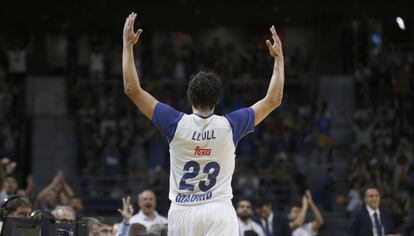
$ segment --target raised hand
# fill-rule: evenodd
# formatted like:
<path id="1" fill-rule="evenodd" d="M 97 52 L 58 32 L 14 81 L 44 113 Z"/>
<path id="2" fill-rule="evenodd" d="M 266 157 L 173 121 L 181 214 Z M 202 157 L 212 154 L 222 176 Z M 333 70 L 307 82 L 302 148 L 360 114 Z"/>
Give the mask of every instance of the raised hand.
<path id="1" fill-rule="evenodd" d="M 313 200 L 312 195 L 310 191 L 311 190 L 306 190 L 305 193 L 306 197 L 308 201 L 308 203 L 313 203 Z"/>
<path id="2" fill-rule="evenodd" d="M 121 215 L 123 218 L 123 223 L 125 224 L 129 224 L 129 221 L 133 214 L 134 209 L 133 208 L 132 204 L 130 202 L 130 198 L 129 196 L 125 198 L 122 198 L 122 209 L 118 209 L 118 211 Z"/>
<path id="3" fill-rule="evenodd" d="M 280 39 L 277 34 L 274 26 L 272 24 L 272 26 L 270 29 L 270 30 L 272 34 L 273 44 L 269 41 L 271 40 L 266 40 L 266 43 L 269 49 L 269 52 L 271 56 L 275 58 L 278 57 L 283 57 L 282 44 Z"/>
<path id="4" fill-rule="evenodd" d="M 307 209 L 308 207 L 308 200 L 307 196 L 303 196 L 302 199 L 302 207 L 303 209 Z"/>
<path id="5" fill-rule="evenodd" d="M 132 46 L 136 44 L 137 43 L 140 36 L 140 35 L 143 31 L 142 29 L 138 29 L 137 32 L 134 32 L 134 23 L 137 16 L 137 14 L 133 12 L 126 18 L 126 19 L 123 32 L 123 42 L 124 46 Z"/>
<path id="6" fill-rule="evenodd" d="M 27 186 L 29 187 L 33 187 L 35 183 L 34 182 L 32 175 L 29 175 L 27 178 L 26 183 L 27 181 Z"/>

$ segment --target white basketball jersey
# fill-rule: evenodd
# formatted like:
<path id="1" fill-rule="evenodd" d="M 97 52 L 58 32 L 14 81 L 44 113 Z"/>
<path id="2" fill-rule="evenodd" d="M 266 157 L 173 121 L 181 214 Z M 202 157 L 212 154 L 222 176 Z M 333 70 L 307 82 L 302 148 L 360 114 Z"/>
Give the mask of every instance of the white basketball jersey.
<path id="1" fill-rule="evenodd" d="M 235 165 L 235 151 L 237 143 L 245 134 L 253 131 L 254 127 L 254 114 L 251 108 L 241 109 L 223 116 L 212 115 L 208 117 L 202 117 L 195 114 L 188 115 L 177 111 L 165 104 L 158 103 L 154 111 L 153 121 L 166 135 L 169 141 L 170 153 L 170 187 L 169 198 L 174 203 L 182 205 L 196 205 L 218 200 L 232 198 L 232 190 L 231 183 Z"/>

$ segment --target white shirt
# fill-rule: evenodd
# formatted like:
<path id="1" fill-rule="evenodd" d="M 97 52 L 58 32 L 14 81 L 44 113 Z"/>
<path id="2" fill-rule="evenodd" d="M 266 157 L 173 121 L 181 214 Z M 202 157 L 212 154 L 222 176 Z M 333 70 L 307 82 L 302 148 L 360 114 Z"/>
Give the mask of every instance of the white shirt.
<path id="1" fill-rule="evenodd" d="M 351 189 L 348 194 L 348 199 L 350 199 L 346 208 L 348 212 L 352 212 L 363 204 L 363 202 L 360 194 L 359 191 L 352 189 Z"/>
<path id="2" fill-rule="evenodd" d="M 304 224 L 298 228 L 293 231 L 292 236 L 311 236 L 315 235 L 313 231 L 312 224 L 312 222 L 311 222 Z"/>
<path id="3" fill-rule="evenodd" d="M 380 213 L 379 209 L 375 210 L 370 207 L 367 205 L 366 207 L 372 223 L 372 228 L 373 236 L 381 236 L 383 235 L 378 235 L 376 228 L 374 213 L 377 213 L 377 216 L 382 228 L 382 232 L 384 236 L 384 229 L 383 225 L 381 221 Z"/>
<path id="4" fill-rule="evenodd" d="M 158 103 L 154 110 L 152 120 L 161 130 L 166 135 L 169 142 L 170 152 L 170 188 L 169 197 L 173 204 L 186 205 L 199 205 L 214 201 L 231 199 L 233 195 L 231 183 L 235 165 L 235 151 L 238 141 L 245 135 L 254 130 L 254 111 L 250 108 L 241 109 L 223 116 L 212 115 L 208 117 L 202 117 L 195 114 L 188 115 L 177 111 L 166 104 Z"/>
<path id="5" fill-rule="evenodd" d="M 261 222 L 264 230 L 266 230 L 266 220 L 269 228 L 269 231 L 272 235 L 273 233 L 273 223 L 272 225 L 274 215 L 273 212 L 271 212 L 268 217 L 267 220 L 263 219 L 261 219 Z"/>
<path id="6" fill-rule="evenodd" d="M 245 223 L 239 218 L 238 217 L 239 225 L 239 234 L 240 236 L 244 236 L 244 232 L 250 230 L 251 230 L 255 231 L 258 235 L 259 236 L 265 236 L 264 232 L 261 226 L 257 223 L 249 219 L 247 223 Z"/>
<path id="7" fill-rule="evenodd" d="M 167 224 L 167 218 L 163 217 L 164 216 L 159 215 L 157 211 L 155 211 L 155 217 L 156 218 L 152 219 L 147 216 L 140 210 L 138 213 L 133 216 L 132 217 L 129 222 L 131 224 L 135 223 L 139 223 L 143 225 L 149 230 L 152 225 L 157 224 Z"/>

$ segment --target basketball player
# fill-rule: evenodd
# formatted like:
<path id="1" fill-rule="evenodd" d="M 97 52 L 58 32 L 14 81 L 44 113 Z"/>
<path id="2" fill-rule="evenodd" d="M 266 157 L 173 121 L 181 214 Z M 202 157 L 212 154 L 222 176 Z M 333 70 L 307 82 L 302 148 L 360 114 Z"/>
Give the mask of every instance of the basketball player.
<path id="1" fill-rule="evenodd" d="M 281 104 L 284 81 L 284 62 L 281 42 L 273 25 L 270 29 L 273 40 L 273 45 L 269 40 L 265 41 L 274 60 L 273 73 L 266 96 L 251 107 L 238 110 L 223 116 L 214 115 L 214 107 L 218 103 L 221 86 L 221 82 L 216 74 L 202 71 L 192 76 L 187 93 L 188 99 L 192 106 L 193 114 L 184 114 L 165 104 L 159 102 L 141 87 L 134 62 L 133 47 L 138 41 L 143 29 L 134 30 L 135 13 L 131 13 L 126 19 L 123 34 L 123 79 L 125 93 L 135 104 L 141 112 L 157 126 L 167 137 L 169 143 L 171 168 L 170 175 L 170 188 L 169 197 L 172 202 L 168 215 L 168 236 L 199 236 L 203 235 L 220 236 L 238 236 L 238 220 L 231 202 L 232 196 L 231 180 L 235 165 L 235 148 L 241 138 L 254 130 L 254 126 L 258 124 Z"/>

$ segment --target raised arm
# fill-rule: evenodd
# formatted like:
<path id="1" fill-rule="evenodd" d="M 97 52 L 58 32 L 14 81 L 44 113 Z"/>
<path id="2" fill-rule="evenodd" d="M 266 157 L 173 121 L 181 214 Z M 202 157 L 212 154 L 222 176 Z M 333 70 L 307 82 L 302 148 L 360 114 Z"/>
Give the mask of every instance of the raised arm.
<path id="1" fill-rule="evenodd" d="M 284 61 L 281 41 L 277 34 L 274 25 L 270 29 L 272 34 L 273 44 L 268 40 L 265 41 L 269 49 L 270 54 L 274 59 L 273 73 L 271 79 L 267 92 L 265 97 L 259 101 L 255 103 L 252 107 L 255 113 L 255 125 L 257 125 L 265 118 L 275 109 L 281 104 L 283 95 L 284 79 Z"/>
<path id="2" fill-rule="evenodd" d="M 30 174 L 27 178 L 27 185 L 25 190 L 23 191 L 25 191 L 25 195 L 30 199 L 32 196 L 32 195 L 34 184 L 33 178 Z"/>
<path id="3" fill-rule="evenodd" d="M 54 191 L 58 191 L 60 182 L 60 176 L 57 174 L 53 179 L 51 183 L 41 190 L 38 194 L 35 200 L 35 205 L 36 207 L 40 207 L 46 200 L 49 193 L 49 192 Z"/>
<path id="4" fill-rule="evenodd" d="M 129 227 L 130 229 L 130 224 L 129 220 L 132 218 L 134 209 L 133 208 L 131 203 L 130 202 L 130 198 L 129 196 L 125 198 L 122 198 L 122 209 L 118 209 L 118 211 L 121 215 L 123 219 L 120 228 L 117 233 L 116 236 L 124 236 L 128 235 Z"/>
<path id="5" fill-rule="evenodd" d="M 289 227 L 290 227 L 292 231 L 298 228 L 303 225 L 304 221 L 305 220 L 308 207 L 308 202 L 306 196 L 303 196 L 302 201 L 302 206 L 301 211 L 294 221 L 289 223 Z"/>
<path id="6" fill-rule="evenodd" d="M 141 88 L 134 60 L 133 46 L 138 42 L 140 35 L 143 31 L 142 29 L 138 29 L 137 32 L 134 32 L 134 24 L 137 14 L 132 12 L 126 19 L 124 27 L 123 36 L 123 50 L 122 61 L 123 75 L 124 91 L 127 96 L 131 99 L 138 108 L 147 118 L 152 119 L 153 112 L 155 107 L 158 102 L 154 97 L 147 92 Z"/>
<path id="7" fill-rule="evenodd" d="M 313 213 L 314 215 L 314 219 L 312 222 L 312 228 L 313 232 L 317 233 L 321 225 L 323 224 L 324 220 L 321 213 L 314 202 L 310 191 L 308 189 L 305 193 L 308 201 L 309 207 Z"/>
<path id="8" fill-rule="evenodd" d="M 66 180 L 62 171 L 59 171 L 60 178 L 61 190 L 59 194 L 59 202 L 62 204 L 67 205 L 69 201 L 69 199 L 73 197 L 75 195 L 73 190 Z"/>

